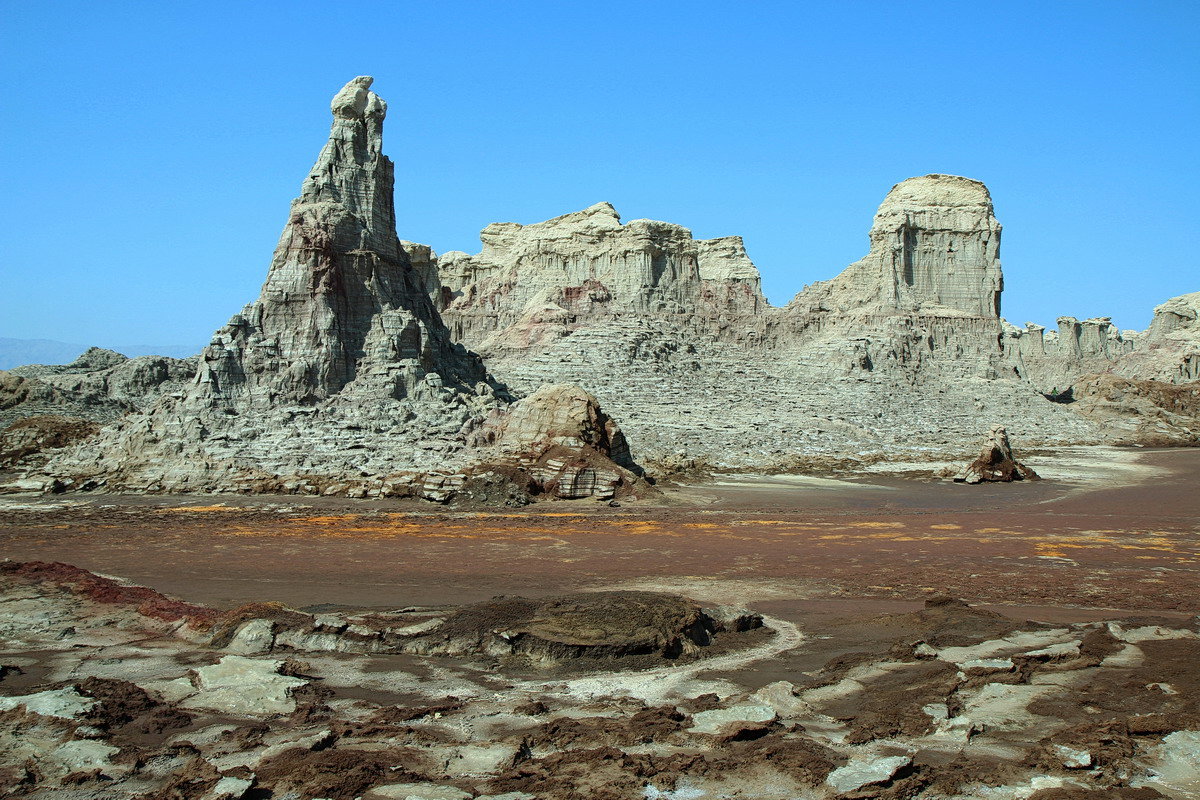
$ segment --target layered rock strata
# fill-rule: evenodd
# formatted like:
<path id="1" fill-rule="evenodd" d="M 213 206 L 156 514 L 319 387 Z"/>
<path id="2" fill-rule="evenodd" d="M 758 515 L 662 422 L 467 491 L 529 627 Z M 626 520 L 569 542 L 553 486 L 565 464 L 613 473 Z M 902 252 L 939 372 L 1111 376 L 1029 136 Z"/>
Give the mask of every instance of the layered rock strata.
<path id="1" fill-rule="evenodd" d="M 1114 371 L 1130 379 L 1153 380 L 1176 384 L 1200 381 L 1200 291 L 1173 298 L 1156 307 L 1150 327 L 1140 338 L 1137 349 L 1117 364 Z"/>
<path id="2" fill-rule="evenodd" d="M 979 420 L 997 421 L 1030 446 L 1152 439 L 1186 441 L 1200 421 L 1177 412 L 1160 384 L 1185 384 L 1200 377 L 1200 293 L 1160 305 L 1149 332 L 1119 332 L 1108 319 L 1060 318 L 1056 332 L 1031 324 L 1020 330 L 1001 319 L 1000 227 L 986 186 L 968 178 L 933 173 L 894 185 L 873 217 L 867 254 L 834 278 L 809 285 L 782 309 L 766 303 L 757 270 L 738 236 L 698 240 L 683 226 L 649 220 L 624 222 L 607 202 L 537 224 L 496 223 L 484 229 L 480 254 L 444 253 L 396 237 L 392 162 L 381 154 L 385 103 L 358 77 L 334 97 L 332 132 L 292 209 L 259 298 L 217 331 L 189 385 L 178 384 L 179 368 L 159 364 L 154 375 L 104 379 L 102 393 L 91 373 L 134 369 L 122 364 L 93 365 L 87 376 L 0 374 L 0 409 L 107 419 L 144 407 L 97 443 L 56 461 L 65 478 L 145 490 L 236 489 L 446 497 L 463 490 L 516 499 L 488 482 L 565 496 L 615 496 L 635 478 L 627 443 L 610 430 L 620 418 L 639 456 L 667 469 L 797 469 L 935 454 L 956 455 L 981 433 Z M 1116 374 L 1137 384 L 1118 391 L 1146 406 L 1132 425 L 1110 386 L 1089 389 L 1089 402 L 1073 404 L 1084 375 Z M 77 401 L 101 393 L 109 405 Z"/>
<path id="3" fill-rule="evenodd" d="M 478 356 L 453 340 L 426 293 L 427 275 L 417 269 L 397 238 L 393 200 L 393 164 L 382 152 L 382 127 L 387 105 L 370 88 L 373 79 L 360 76 L 333 97 L 331 134 L 292 207 L 259 297 L 218 330 L 202 353 L 191 385 L 164 397 L 146 413 L 129 417 L 96 444 L 57 461 L 53 467 L 79 484 L 90 482 L 141 490 L 270 490 L 361 494 L 424 494 L 443 500 L 467 479 L 464 473 L 484 462 L 511 463 L 515 449 L 505 435 L 479 436 L 483 425 L 501 426 L 514 397 L 487 373 Z M 609 460 L 606 447 L 619 439 L 614 422 L 591 438 L 585 458 L 608 467 L 603 479 L 590 485 L 609 497 L 633 475 Z M 561 421 L 558 407 L 540 400 L 515 406 L 526 428 L 542 412 L 551 430 Z M 575 482 L 568 495 L 591 494 Z M 579 451 L 572 443 L 556 442 L 565 451 Z M 579 423 L 599 422 L 598 411 Z M 627 448 L 612 453 L 627 459 Z"/>
<path id="4" fill-rule="evenodd" d="M 834 279 L 809 286 L 784 308 L 771 308 L 762 295 L 757 271 L 737 236 L 699 241 L 681 226 L 644 220 L 623 223 L 610 205 L 601 204 L 536 225 L 496 224 L 484 229 L 480 254 L 447 253 L 436 261 L 442 285 L 432 290 L 455 337 L 484 355 L 493 373 L 522 392 L 545 382 L 570 382 L 588 389 L 620 420 L 638 451 L 659 466 L 687 465 L 791 469 L 828 459 L 893 457 L 923 451 L 961 451 L 960 441 L 979 436 L 979 418 L 1000 419 L 1025 441 L 1047 444 L 1104 440 L 1103 427 L 1046 400 L 1039 387 L 1025 380 L 1014 350 L 1006 347 L 999 309 L 1003 282 L 999 259 L 1000 232 L 986 186 L 964 177 L 932 175 L 906 180 L 889 191 L 871 226 L 869 254 Z"/>
<path id="5" fill-rule="evenodd" d="M 1021 374 L 1046 395 L 1056 399 L 1068 399 L 1071 386 L 1079 376 L 1110 370 L 1136 348 L 1139 337 L 1137 331 L 1120 331 L 1112 323 L 1111 317 L 1095 318 L 1080 321 L 1072 316 L 1058 317 L 1056 330 L 1048 331 L 1042 326 L 1030 322 L 1022 329 L 1005 324 L 1005 349 L 1008 356 L 1018 367 Z"/>
<path id="6" fill-rule="evenodd" d="M 1133 379 L 1109 373 L 1082 376 L 1076 379 L 1071 389 L 1072 409 L 1087 418 L 1099 422 L 1112 431 L 1117 443 L 1159 446 L 1200 446 L 1200 382 L 1174 383 L 1162 381 Z"/>
<path id="7" fill-rule="evenodd" d="M 131 411 L 148 407 L 162 394 L 178 391 L 195 375 L 197 359 L 178 359 L 161 356 L 144 356 L 132 359 L 111 350 L 92 347 L 68 365 L 31 365 L 0 372 L 0 428 L 26 417 L 41 415 L 67 415 L 102 422 L 115 420 Z"/>
<path id="8" fill-rule="evenodd" d="M 877 210 L 871 230 L 869 254 L 832 280 L 814 284 L 799 295 L 791 305 L 798 310 L 848 314 L 860 309 L 876 313 L 889 311 L 930 317 L 998 319 L 1003 282 L 999 258 L 1001 227 L 995 217 L 989 191 L 981 182 L 957 176 L 935 174 L 912 178 L 893 187 Z"/>

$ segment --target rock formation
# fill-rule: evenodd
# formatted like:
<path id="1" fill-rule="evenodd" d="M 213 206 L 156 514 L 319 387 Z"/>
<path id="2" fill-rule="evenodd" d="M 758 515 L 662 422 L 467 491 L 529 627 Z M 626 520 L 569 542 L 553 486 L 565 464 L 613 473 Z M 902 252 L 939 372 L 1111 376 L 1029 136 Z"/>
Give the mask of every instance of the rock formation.
<path id="1" fill-rule="evenodd" d="M 592 396 L 576 385 L 545 385 L 507 410 L 496 414 L 484 423 L 471 439 L 472 444 L 495 447 L 500 464 L 515 464 L 527 472 L 536 486 L 568 499 L 593 496 L 603 499 L 611 498 L 631 482 L 632 474 L 641 474 L 643 470 L 633 461 L 625 436 L 615 421 L 606 415 Z"/>
<path id="2" fill-rule="evenodd" d="M 74 444 L 95 435 L 100 429 L 99 424 L 87 419 L 57 415 L 35 415 L 20 419 L 0 431 L 0 471 L 44 460 L 52 452 Z"/>
<path id="3" fill-rule="evenodd" d="M 877 211 L 870 233 L 870 250 L 868 255 L 845 270 L 834 279 L 813 285 L 792 302 L 798 308 L 845 314 L 860 309 L 918 314 L 929 317 L 999 318 L 1002 281 L 999 257 L 1001 227 L 994 215 L 990 194 L 983 183 L 963 177 L 936 174 L 908 179 L 892 188 Z"/>
<path id="4" fill-rule="evenodd" d="M 1087 319 L 1082 322 L 1072 316 L 1058 317 L 1056 330 L 1047 332 L 1043 326 L 1028 322 L 1023 330 L 1007 324 L 1005 330 L 1005 344 L 1006 352 L 1021 374 L 1048 397 L 1059 400 L 1070 400 L 1070 388 L 1078 376 L 1110 370 L 1135 349 L 1140 335 L 1134 331 L 1119 331 L 1108 317 Z"/>
<path id="5" fill-rule="evenodd" d="M 1111 429 L 1117 443 L 1157 446 L 1200 446 L 1200 382 L 1177 384 L 1163 381 L 1130 379 L 1112 373 L 1080 376 L 1073 383 L 1071 397 L 1074 411 Z"/>
<path id="6" fill-rule="evenodd" d="M 1031 469 L 1016 461 L 1006 430 L 1003 426 L 994 426 L 983 446 L 978 457 L 953 480 L 970 484 L 977 484 L 983 482 L 1009 482 L 1021 480 L 1036 480 L 1040 477 Z"/>
<path id="7" fill-rule="evenodd" d="M 930 174 L 894 186 L 875 216 L 868 255 L 833 279 L 807 287 L 785 309 L 771 307 L 761 293 L 758 273 L 737 236 L 697 241 L 681 226 L 643 220 L 624 223 L 608 203 L 533 225 L 497 224 L 484 229 L 480 254 L 447 253 L 435 259 L 442 286 L 431 289 L 454 336 L 484 356 L 494 374 L 521 392 L 550 381 L 575 383 L 591 392 L 619 419 L 640 455 L 659 467 L 682 462 L 726 468 L 803 468 L 810 460 L 958 449 L 958 442 L 973 435 L 982 414 L 1001 420 L 1027 440 L 1051 443 L 1098 441 L 1104 437 L 1100 427 L 1047 399 L 1024 378 L 1001 339 L 999 229 L 986 187 L 966 178 Z"/>
<path id="8" fill-rule="evenodd" d="M 560 450 L 574 453 L 586 442 L 586 460 L 607 466 L 601 492 L 608 497 L 634 476 L 606 458 L 611 453 L 628 464 L 628 451 L 616 425 L 595 408 L 595 400 L 574 389 L 517 405 L 520 423 L 503 421 L 513 396 L 487 373 L 478 356 L 453 341 L 426 292 L 428 275 L 416 269 L 397 237 L 393 204 L 393 164 L 382 152 L 382 127 L 387 105 L 370 89 L 372 78 L 359 76 L 333 97 L 331 133 L 291 210 L 258 299 L 233 316 L 204 349 L 192 384 L 163 398 L 144 414 L 131 415 L 94 445 L 55 462 L 54 468 L 80 485 L 99 483 L 146 491 L 279 490 L 367 495 L 428 494 L 444 500 L 475 465 L 515 459 L 511 436 L 477 436 L 479 427 L 557 430 L 565 414 L 552 401 L 560 397 L 575 407 L 582 399 L 591 415 L 575 421 L 578 446 L 557 440 Z M 592 494 L 575 483 L 567 495 Z M 593 421 L 603 428 L 594 432 L 586 428 Z"/>
<path id="9" fill-rule="evenodd" d="M 1122 393 L 1150 404 L 1134 425 L 1122 423 L 1111 385 L 1074 407 L 1082 376 L 1111 373 L 1136 382 L 1186 383 L 1200 378 L 1200 293 L 1169 300 L 1145 334 L 1117 331 L 1109 319 L 1060 318 L 1056 332 L 1031 324 L 1020 330 L 1001 318 L 1000 228 L 986 186 L 968 178 L 934 173 L 894 185 L 873 217 L 867 255 L 831 279 L 809 285 L 783 308 L 772 307 L 762 295 L 758 273 L 739 236 L 698 240 L 683 226 L 643 219 L 624 222 L 608 202 L 536 224 L 496 223 L 483 229 L 479 254 L 434 251 L 396 236 L 392 162 L 381 153 L 385 106 L 365 76 L 349 83 L 332 101 L 332 132 L 292 208 L 259 298 L 221 328 L 201 355 L 193 384 L 179 385 L 179 368 L 165 362 L 93 363 L 84 371 L 0 374 L 0 411 L 13 417 L 50 413 L 107 420 L 142 407 L 95 447 L 55 461 L 69 476 L 143 490 L 241 489 L 446 497 L 471 485 L 491 497 L 496 479 L 566 496 L 614 496 L 637 472 L 612 419 L 620 419 L 640 458 L 659 468 L 796 470 L 815 464 L 959 454 L 983 417 L 1000 422 L 1026 443 L 1050 446 L 1136 439 L 1186 441 L 1200 424 L 1168 408 L 1167 394 L 1153 386 Z"/>
<path id="10" fill-rule="evenodd" d="M 114 351 L 92 347 L 68 365 L 31 365 L 0 372 L 0 427 L 25 417 L 48 414 L 73 416 L 101 422 L 113 421 L 131 411 L 149 406 L 162 394 L 177 391 L 196 373 L 196 359 L 177 359 L 161 356 L 144 356 L 132 359 Z"/>
<path id="11" fill-rule="evenodd" d="M 572 333 L 583 320 L 599 317 L 684 317 L 750 313 L 765 305 L 757 270 L 749 260 L 739 236 L 698 241 L 682 226 L 648 220 L 635 220 L 623 225 L 613 206 L 601 202 L 582 211 L 532 225 L 492 223 L 480 233 L 484 249 L 475 257 L 459 252 L 447 252 L 437 260 L 443 312 L 457 338 L 488 353 L 535 348 Z"/>
<path id="12" fill-rule="evenodd" d="M 1161 381 L 1174 384 L 1200 381 L 1200 291 L 1173 298 L 1155 308 L 1151 325 L 1139 339 L 1137 348 L 1115 366 L 1115 371 L 1128 378 Z"/>

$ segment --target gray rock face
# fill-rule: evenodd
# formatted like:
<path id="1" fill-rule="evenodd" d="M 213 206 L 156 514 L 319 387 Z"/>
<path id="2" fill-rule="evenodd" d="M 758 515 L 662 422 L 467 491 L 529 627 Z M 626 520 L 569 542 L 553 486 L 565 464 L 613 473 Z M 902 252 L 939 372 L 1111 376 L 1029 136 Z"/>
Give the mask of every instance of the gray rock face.
<path id="1" fill-rule="evenodd" d="M 1137 350 L 1118 364 L 1115 371 L 1127 378 L 1160 381 L 1177 384 L 1200 380 L 1200 291 L 1171 299 L 1155 308 L 1154 317 L 1148 330 L 1141 336 Z"/>
<path id="2" fill-rule="evenodd" d="M 386 107 L 365 76 L 353 80 L 333 97 L 331 134 L 294 202 L 259 297 L 217 331 L 185 386 L 189 362 L 127 360 L 95 350 L 70 367 L 0 374 L 0 412 L 15 417 L 48 412 L 108 421 L 140 409 L 98 439 L 53 459 L 47 470 L 70 486 L 98 482 L 141 491 L 279 491 L 367 496 L 419 494 L 437 500 L 493 480 L 533 485 L 560 497 L 613 497 L 635 479 L 633 456 L 661 467 L 795 469 L 821 464 L 955 454 L 997 422 L 1030 447 L 1128 440 L 1130 427 L 1117 424 L 1123 404 L 1104 386 L 1091 413 L 1067 403 L 1082 375 L 1111 372 L 1138 381 L 1182 383 L 1200 378 L 1200 293 L 1164 303 L 1146 334 L 1115 331 L 1110 320 L 1061 318 L 1056 332 L 1012 326 L 1001 318 L 1000 227 L 986 186 L 968 178 L 933 173 L 893 186 L 873 218 L 867 254 L 833 279 L 809 285 L 784 308 L 771 307 L 762 295 L 759 276 L 739 236 L 698 240 L 683 226 L 649 220 L 624 222 L 608 202 L 536 224 L 495 223 L 483 229 L 481 253 L 434 254 L 430 247 L 400 240 L 395 230 L 393 163 L 381 152 Z M 1185 441 L 1200 425 L 1175 409 L 1176 395 L 1144 387 L 1154 421 L 1134 428 Z"/>
<path id="3" fill-rule="evenodd" d="M 795 306 L 847 313 L 856 309 L 907 312 L 924 316 L 998 318 L 1000 310 L 1000 296 L 1003 284 L 999 259 L 1001 227 L 994 216 L 990 193 L 982 183 L 963 177 L 935 174 L 905 180 L 892 188 L 877 211 L 870 233 L 870 252 L 831 281 L 814 284 L 792 301 Z"/>
<path id="4" fill-rule="evenodd" d="M 1200 441 L 1200 382 L 1176 384 L 1164 381 L 1132 379 L 1106 373 L 1078 377 L 1072 387 L 1072 409 L 1085 417 L 1099 421 L 1116 433 L 1118 442 L 1156 446 L 1197 445 Z"/>
<path id="5" fill-rule="evenodd" d="M 437 374 L 442 387 L 474 394 L 476 384 L 488 382 L 478 358 L 453 345 L 427 298 L 396 235 L 393 201 L 393 164 L 382 152 L 382 125 L 387 105 L 368 89 L 372 79 L 361 76 L 350 83 L 333 99 L 334 120 L 330 137 L 293 204 L 259 299 L 229 321 L 202 354 L 197 393 L 228 412 L 260 411 L 281 403 L 311 404 L 332 398 L 353 382 L 369 382 L 385 388 L 391 397 L 400 401 L 430 384 L 427 377 Z"/>
<path id="6" fill-rule="evenodd" d="M 1056 396 L 1067 392 L 1080 375 L 1108 371 L 1133 352 L 1140 338 L 1138 332 L 1118 330 L 1107 317 L 1080 321 L 1073 317 L 1065 316 L 1057 319 L 1057 330 L 1048 332 L 1041 326 L 1028 322 L 1024 330 L 1005 324 L 1005 350 L 1009 359 L 1015 363 L 1023 376 L 1047 395 Z"/>
<path id="7" fill-rule="evenodd" d="M 482 251 L 473 256 L 458 252 L 445 253 L 436 263 L 444 291 L 443 315 L 457 338 L 487 353 L 533 349 L 571 333 L 582 320 L 604 317 L 623 319 L 648 316 L 677 318 L 725 313 L 752 313 L 764 304 L 756 268 L 749 260 L 739 237 L 698 241 L 682 226 L 649 220 L 634 220 L 624 225 L 610 203 L 599 203 L 584 210 L 532 225 L 495 223 L 481 231 Z"/>
<path id="8" fill-rule="evenodd" d="M 428 295 L 429 258 L 416 268 L 397 238 L 393 205 L 393 164 L 382 152 L 382 127 L 387 105 L 369 89 L 373 79 L 361 76 L 348 83 L 332 100 L 333 122 L 329 138 L 294 202 L 259 297 L 218 330 L 201 354 L 193 383 L 165 396 L 146 413 L 127 418 L 92 447 L 79 448 L 50 465 L 61 475 L 108 481 L 109 485 L 144 491 L 246 490 L 373 494 L 424 492 L 424 472 L 440 473 L 436 495 L 443 500 L 450 475 L 495 458 L 497 447 L 471 434 L 485 422 L 502 418 L 512 399 L 506 389 L 487 374 L 478 356 L 453 341 Z M 600 450 L 591 454 L 625 476 Z"/>
<path id="9" fill-rule="evenodd" d="M 195 375 L 196 359 L 176 359 L 163 356 L 144 356 L 131 359 L 114 351 L 92 347 L 67 365 L 31 365 L 0 372 L 0 428 L 24 417 L 49 414 L 73 416 L 103 422 L 114 420 L 131 411 L 148 407 L 163 393 L 178 390 Z"/>
<path id="10" fill-rule="evenodd" d="M 480 254 L 449 253 L 436 260 L 442 283 L 443 314 L 455 337 L 484 355 L 493 373 L 521 392 L 547 382 L 571 382 L 589 390 L 622 422 L 637 456 L 662 465 L 683 461 L 720 466 L 794 468 L 806 458 L 839 458 L 929 450 L 957 450 L 981 434 L 979 419 L 1001 420 L 1024 440 L 1053 443 L 1101 440 L 1100 427 L 1051 402 L 1019 374 L 1021 365 L 1001 341 L 999 231 L 987 189 L 977 181 L 933 174 L 894 186 L 874 218 L 868 255 L 833 279 L 808 287 L 784 308 L 772 308 L 761 295 L 758 273 L 737 236 L 697 241 L 683 227 L 645 220 L 623 224 L 608 203 L 533 225 L 494 224 L 483 231 Z"/>

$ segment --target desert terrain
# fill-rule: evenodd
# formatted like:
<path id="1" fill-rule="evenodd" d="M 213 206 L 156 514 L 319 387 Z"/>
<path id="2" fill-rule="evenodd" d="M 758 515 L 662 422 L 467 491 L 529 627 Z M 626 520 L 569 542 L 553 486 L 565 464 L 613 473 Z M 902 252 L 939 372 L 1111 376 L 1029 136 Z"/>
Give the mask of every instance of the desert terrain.
<path id="1" fill-rule="evenodd" d="M 662 496 L 629 502 L 559 501 L 501 510 L 433 506 L 422 501 L 264 496 L 9 496 L 0 501 L 0 553 L 4 555 L 0 758 L 14 797 L 469 798 L 958 798 L 1195 797 L 1200 789 L 1197 587 L 1200 450 L 1079 447 L 1028 456 L 1043 481 L 970 486 L 926 478 L 930 464 L 843 479 L 741 474 L 661 487 Z"/>

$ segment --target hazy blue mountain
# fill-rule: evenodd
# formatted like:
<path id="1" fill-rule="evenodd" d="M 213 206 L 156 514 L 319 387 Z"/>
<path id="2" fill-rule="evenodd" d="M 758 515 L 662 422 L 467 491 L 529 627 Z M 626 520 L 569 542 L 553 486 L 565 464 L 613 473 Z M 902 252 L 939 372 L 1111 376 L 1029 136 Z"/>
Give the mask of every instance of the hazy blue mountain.
<path id="1" fill-rule="evenodd" d="M 63 364 L 70 363 L 90 346 L 43 339 L 21 339 L 0 337 L 0 370 L 30 364 Z M 204 345 L 130 345 L 118 346 L 98 344 L 131 357 L 143 355 L 160 355 L 182 358 L 197 354 Z"/>

